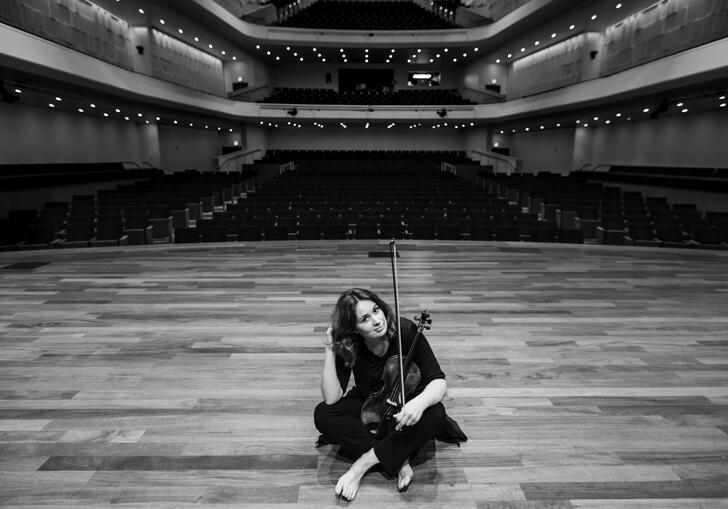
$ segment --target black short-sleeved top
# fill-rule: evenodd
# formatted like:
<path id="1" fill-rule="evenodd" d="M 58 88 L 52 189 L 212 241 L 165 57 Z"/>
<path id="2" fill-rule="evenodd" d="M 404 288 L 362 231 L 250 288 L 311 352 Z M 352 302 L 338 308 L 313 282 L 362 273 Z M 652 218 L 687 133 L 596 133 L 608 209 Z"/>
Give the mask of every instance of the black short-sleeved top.
<path id="1" fill-rule="evenodd" d="M 381 357 L 376 356 L 364 344 L 359 348 L 356 362 L 353 368 L 346 368 L 342 357 L 336 356 L 336 365 L 337 375 L 342 389 L 345 393 L 352 372 L 353 370 L 355 387 L 349 392 L 364 399 L 381 388 L 382 384 L 381 378 L 385 362 L 392 356 L 397 354 L 397 340 L 396 335 L 390 342 L 387 352 Z M 432 380 L 446 378 L 425 336 L 421 334 L 417 340 L 412 360 L 421 370 L 421 379 L 413 395 L 420 394 Z M 416 325 L 408 319 L 400 318 L 400 324 L 403 350 L 405 358 L 410 350 L 417 331 Z"/>

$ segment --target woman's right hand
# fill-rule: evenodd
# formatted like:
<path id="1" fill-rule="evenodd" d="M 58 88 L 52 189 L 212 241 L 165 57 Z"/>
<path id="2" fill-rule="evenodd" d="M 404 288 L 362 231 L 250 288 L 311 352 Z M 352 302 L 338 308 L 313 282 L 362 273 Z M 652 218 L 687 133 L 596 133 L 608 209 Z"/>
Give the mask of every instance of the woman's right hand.
<path id="1" fill-rule="evenodd" d="M 333 329 L 332 326 L 329 326 L 326 332 L 327 338 L 322 340 L 323 343 L 327 351 L 331 351 L 333 348 L 333 340 L 332 333 Z"/>

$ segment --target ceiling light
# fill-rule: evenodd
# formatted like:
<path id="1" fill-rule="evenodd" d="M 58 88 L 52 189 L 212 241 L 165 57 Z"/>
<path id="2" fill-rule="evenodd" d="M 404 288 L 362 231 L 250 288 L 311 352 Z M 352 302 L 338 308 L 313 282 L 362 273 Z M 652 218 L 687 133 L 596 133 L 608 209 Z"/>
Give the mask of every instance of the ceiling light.
<path id="1" fill-rule="evenodd" d="M 158 117 L 155 117 L 156 121 L 160 121 L 160 117 L 156 116 Z"/>
<path id="2" fill-rule="evenodd" d="M 93 103 L 91 103 L 90 106 L 92 108 L 96 108 L 96 105 Z"/>
<path id="3" fill-rule="evenodd" d="M 138 11 L 140 14 L 144 14 L 144 10 L 141 8 L 139 8 Z"/>
<path id="4" fill-rule="evenodd" d="M 574 23 L 573 25 L 572 23 L 569 28 L 571 30 L 573 30 L 575 27 Z"/>
<path id="5" fill-rule="evenodd" d="M 645 108 L 641 111 L 643 111 L 643 113 L 648 113 L 650 111 L 649 108 Z"/>
<path id="6" fill-rule="evenodd" d="M 126 116 L 123 118 L 127 121 L 128 121 L 131 119 L 127 116 Z"/>
<path id="7" fill-rule="evenodd" d="M 476 46 L 474 49 L 474 52 L 478 52 L 479 50 L 478 46 L 477 48 Z"/>
<path id="8" fill-rule="evenodd" d="M 103 115 L 104 117 L 108 117 L 109 115 L 108 113 L 104 112 Z"/>
<path id="9" fill-rule="evenodd" d="M 260 45 L 256 45 L 256 49 L 260 49 Z"/>
<path id="10" fill-rule="evenodd" d="M 175 120 L 173 122 L 175 125 L 179 123 L 177 122 L 179 121 Z"/>
<path id="11" fill-rule="evenodd" d="M 121 113 L 120 109 L 116 108 L 115 111 L 117 113 Z"/>
<path id="12" fill-rule="evenodd" d="M 500 59 L 496 59 L 496 63 L 499 64 L 500 63 Z"/>
<path id="13" fill-rule="evenodd" d="M 615 8 L 618 9 L 622 7 L 622 4 L 621 3 L 617 3 Z"/>
<path id="14" fill-rule="evenodd" d="M 226 55 L 226 51 L 224 50 L 222 50 L 221 53 L 222 55 Z"/>
<path id="15" fill-rule="evenodd" d="M 555 38 L 557 34 L 556 33 L 552 33 L 551 36 L 551 38 Z"/>
<path id="16" fill-rule="evenodd" d="M 507 58 L 511 58 L 512 56 L 511 52 L 510 54 L 509 52 L 507 55 Z"/>
<path id="17" fill-rule="evenodd" d="M 540 44 L 540 41 L 536 40 L 538 41 L 535 41 L 534 45 L 537 46 Z"/>
<path id="18" fill-rule="evenodd" d="M 49 103 L 48 105 L 49 107 L 53 108 L 56 106 L 52 103 Z"/>
<path id="19" fill-rule="evenodd" d="M 676 104 L 676 107 L 681 107 L 683 106 L 683 102 L 680 102 Z"/>
<path id="20" fill-rule="evenodd" d="M 689 109 L 685 108 L 681 110 L 681 113 L 686 113 L 689 111 L 687 110 Z"/>
<path id="21" fill-rule="evenodd" d="M 313 49 L 312 47 L 312 51 L 315 52 L 318 50 L 314 47 Z"/>
<path id="22" fill-rule="evenodd" d="M 611 122 L 611 120 L 607 120 L 606 119 L 605 124 L 610 124 Z"/>
<path id="23" fill-rule="evenodd" d="M 616 116 L 617 117 L 621 117 L 622 114 L 620 113 L 616 113 L 615 117 Z"/>
<path id="24" fill-rule="evenodd" d="M 199 42 L 199 37 L 195 36 L 194 38 L 195 42 Z"/>
<path id="25" fill-rule="evenodd" d="M 55 97 L 55 100 L 59 102 L 60 102 L 63 100 L 59 97 Z"/>
<path id="26" fill-rule="evenodd" d="M 597 15 L 595 14 L 593 14 L 590 19 L 592 20 L 592 21 L 597 19 Z"/>
<path id="27" fill-rule="evenodd" d="M 208 45 L 209 49 L 213 49 L 213 45 L 211 44 Z"/>
<path id="28" fill-rule="evenodd" d="M 182 34 L 184 33 L 183 30 L 184 29 L 179 28 L 178 31 L 181 35 Z"/>

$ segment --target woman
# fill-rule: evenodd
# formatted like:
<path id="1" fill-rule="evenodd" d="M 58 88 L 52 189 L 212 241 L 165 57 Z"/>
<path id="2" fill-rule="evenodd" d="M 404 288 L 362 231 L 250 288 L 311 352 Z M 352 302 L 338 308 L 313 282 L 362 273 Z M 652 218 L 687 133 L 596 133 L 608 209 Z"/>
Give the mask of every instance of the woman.
<path id="1" fill-rule="evenodd" d="M 426 442 L 436 437 L 442 440 L 456 442 L 467 440 L 453 420 L 447 417 L 442 401 L 446 392 L 445 377 L 425 337 L 421 335 L 416 344 L 412 360 L 419 366 L 421 373 L 420 383 L 401 409 L 392 418 L 393 429 L 381 439 L 376 439 L 362 423 L 360 415 L 362 406 L 367 397 L 381 388 L 383 366 L 388 358 L 397 354 L 397 327 L 401 329 L 402 347 L 406 357 L 416 334 L 416 326 L 410 321 L 402 318 L 398 325 L 391 308 L 371 291 L 355 288 L 342 293 L 332 314 L 332 324 L 327 331 L 321 389 L 324 400 L 316 407 L 314 418 L 317 429 L 323 434 L 323 442 L 341 444 L 342 450 L 355 460 L 347 472 L 339 478 L 334 490 L 336 495 L 350 501 L 355 497 L 364 474 L 378 463 L 391 475 L 398 474 L 398 491 L 406 491 L 413 479 L 413 471 L 408 462 Z M 344 395 L 353 371 L 355 387 Z"/>

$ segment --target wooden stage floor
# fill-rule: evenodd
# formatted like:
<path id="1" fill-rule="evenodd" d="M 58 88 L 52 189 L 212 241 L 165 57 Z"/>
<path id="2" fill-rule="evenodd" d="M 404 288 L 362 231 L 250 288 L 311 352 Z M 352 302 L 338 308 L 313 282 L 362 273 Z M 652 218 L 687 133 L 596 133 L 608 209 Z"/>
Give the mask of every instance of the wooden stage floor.
<path id="1" fill-rule="evenodd" d="M 278 508 L 314 508 L 344 505 L 333 497 L 334 482 L 348 467 L 331 445 L 316 450 L 312 411 L 320 399 L 319 382 L 323 356 L 322 341 L 332 306 L 341 291 L 352 286 L 370 287 L 391 301 L 391 274 L 388 258 L 367 256 L 370 251 L 387 251 L 386 243 L 371 241 L 316 242 L 312 241 L 135 247 L 0 253 L 0 506 L 85 506 L 180 507 L 197 505 Z M 554 244 L 400 241 L 400 296 L 405 317 L 427 308 L 434 319 L 428 337 L 448 378 L 447 409 L 471 439 L 461 447 L 440 443 L 425 448 L 414 464 L 415 480 L 408 493 L 398 494 L 394 482 L 375 472 L 366 477 L 353 506 L 479 509 L 498 508 L 728 508 L 728 252 Z"/>

